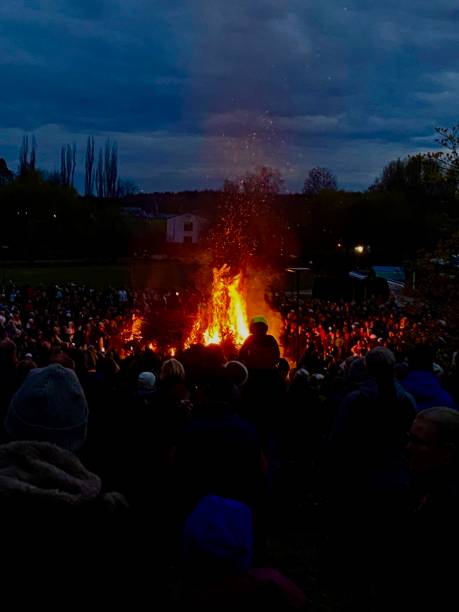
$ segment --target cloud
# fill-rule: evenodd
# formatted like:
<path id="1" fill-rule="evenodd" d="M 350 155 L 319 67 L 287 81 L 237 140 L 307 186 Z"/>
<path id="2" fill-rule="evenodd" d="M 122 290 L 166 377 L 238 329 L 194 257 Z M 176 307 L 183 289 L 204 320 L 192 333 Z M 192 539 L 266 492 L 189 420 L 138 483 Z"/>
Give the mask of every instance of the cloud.
<path id="1" fill-rule="evenodd" d="M 337 174 L 340 185 L 366 188 L 387 161 L 416 151 L 416 147 L 435 147 L 434 128 L 458 123 L 456 102 L 459 91 L 456 57 L 459 50 L 457 1 L 391 0 L 381 3 L 358 0 L 325 3 L 318 0 L 232 0 L 231 4 L 223 0 L 128 0 L 11 0 L 0 5 L 0 132 L 0 154 L 14 165 L 22 132 L 35 130 L 39 139 L 40 164 L 55 165 L 61 144 L 75 140 L 82 145 L 89 133 L 101 140 L 117 137 L 123 173 L 150 189 L 217 186 L 225 176 L 265 163 L 280 167 L 291 190 L 300 186 L 310 166 L 327 165 Z"/>

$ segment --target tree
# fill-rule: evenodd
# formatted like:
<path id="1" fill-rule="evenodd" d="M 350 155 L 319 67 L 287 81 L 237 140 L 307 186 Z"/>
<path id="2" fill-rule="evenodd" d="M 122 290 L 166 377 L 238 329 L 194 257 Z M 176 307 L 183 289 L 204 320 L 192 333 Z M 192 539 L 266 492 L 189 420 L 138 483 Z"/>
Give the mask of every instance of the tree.
<path id="1" fill-rule="evenodd" d="M 120 199 L 121 198 L 132 195 L 135 195 L 139 193 L 139 188 L 135 182 L 129 179 L 123 180 L 118 178 L 117 195 Z"/>
<path id="2" fill-rule="evenodd" d="M 431 153 L 429 157 L 437 161 L 442 167 L 447 178 L 454 183 L 457 189 L 459 182 L 459 123 L 451 128 L 436 128 L 436 131 L 439 136 L 437 140 L 447 151 Z"/>
<path id="3" fill-rule="evenodd" d="M 276 237 L 283 220 L 276 217 L 273 204 L 281 189 L 283 182 L 280 171 L 267 167 L 262 167 L 253 173 L 247 173 L 238 179 L 225 181 L 219 204 L 219 212 L 216 223 L 211 227 L 209 234 L 209 244 L 214 262 L 219 264 L 226 263 L 237 268 L 243 266 L 247 259 L 253 256 L 270 256 L 271 251 L 278 251 Z"/>
<path id="4" fill-rule="evenodd" d="M 68 146 L 67 153 L 67 163 L 70 167 L 70 186 L 73 187 L 74 185 L 74 177 L 76 165 L 76 143 L 74 142 L 72 146 L 73 147 Z"/>
<path id="5" fill-rule="evenodd" d="M 0 159 L 0 187 L 7 185 L 12 182 L 14 178 L 14 174 L 13 173 L 8 167 L 5 159 L 1 158 Z"/>
<path id="6" fill-rule="evenodd" d="M 86 150 L 85 161 L 85 180 L 84 195 L 90 198 L 93 194 L 94 182 L 94 166 L 95 144 L 93 137 L 88 137 Z"/>
<path id="7" fill-rule="evenodd" d="M 97 198 L 114 198 L 119 197 L 118 162 L 118 151 L 116 142 L 112 142 L 108 139 L 105 143 L 104 149 L 99 149 L 98 161 L 95 174 L 95 186 Z M 89 146 L 89 158 L 93 153 L 93 142 Z M 87 177 L 89 182 L 89 171 Z"/>
<path id="8" fill-rule="evenodd" d="M 307 177 L 304 182 L 303 193 L 309 197 L 315 196 L 322 191 L 326 190 L 337 191 L 337 182 L 336 177 L 332 174 L 330 170 L 324 167 L 315 167 L 310 170 Z"/>
<path id="9" fill-rule="evenodd" d="M 24 134 L 21 146 L 19 152 L 19 174 L 22 176 L 27 172 L 28 168 L 28 153 L 29 143 L 28 136 Z"/>
<path id="10" fill-rule="evenodd" d="M 28 135 L 24 135 L 21 146 L 19 152 L 19 176 L 23 176 L 31 172 L 36 172 L 37 170 L 36 166 L 37 154 L 37 142 L 35 137 L 33 134 L 31 143 L 30 154 L 29 153 L 29 139 Z"/>
<path id="11" fill-rule="evenodd" d="M 105 181 L 104 176 L 104 171 L 103 156 L 101 148 L 99 151 L 98 160 L 95 177 L 95 184 L 96 194 L 98 198 L 103 198 L 104 196 Z"/>
<path id="12" fill-rule="evenodd" d="M 442 332 L 455 336 L 454 341 L 456 346 L 459 338 L 459 312 L 457 306 L 459 298 L 459 270 L 457 266 L 459 249 L 459 232 L 455 231 L 440 241 L 433 251 L 420 251 L 415 263 L 416 277 L 416 288 L 415 293 L 418 304 L 428 304 L 433 314 L 447 321 L 447 328 Z M 433 341 L 438 342 L 438 337 Z"/>
<path id="13" fill-rule="evenodd" d="M 244 177 L 237 183 L 239 190 L 246 195 L 261 195 L 267 197 L 279 194 L 283 185 L 283 179 L 279 170 L 264 166 L 253 173 L 246 173 Z"/>
<path id="14" fill-rule="evenodd" d="M 116 141 L 112 143 L 108 139 L 105 144 L 104 157 L 104 161 L 105 197 L 112 198 L 117 197 L 118 179 L 118 154 Z"/>
<path id="15" fill-rule="evenodd" d="M 36 157 L 37 143 L 35 135 L 32 135 L 31 153 L 30 155 L 29 168 L 33 173 L 36 169 Z"/>
<path id="16" fill-rule="evenodd" d="M 440 160 L 434 155 L 415 154 L 404 159 L 398 159 L 390 162 L 384 168 L 380 177 L 370 186 L 369 191 L 383 192 L 397 192 L 404 193 L 411 199 L 430 204 L 434 198 L 436 204 L 449 199 L 454 195 L 454 183 L 446 172 Z"/>
<path id="17" fill-rule="evenodd" d="M 74 187 L 74 176 L 76 164 L 76 145 L 74 142 L 73 145 L 63 145 L 61 149 L 61 172 L 60 170 L 61 184 L 63 185 L 70 186 Z"/>

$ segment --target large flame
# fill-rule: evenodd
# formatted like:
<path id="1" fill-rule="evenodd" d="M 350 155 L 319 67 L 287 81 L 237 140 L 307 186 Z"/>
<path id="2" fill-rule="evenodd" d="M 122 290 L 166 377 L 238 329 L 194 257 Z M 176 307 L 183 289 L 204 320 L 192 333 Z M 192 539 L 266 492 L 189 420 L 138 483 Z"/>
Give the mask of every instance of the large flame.
<path id="1" fill-rule="evenodd" d="M 240 346 L 249 335 L 249 331 L 246 301 L 241 286 L 241 274 L 232 274 L 228 264 L 221 267 L 213 269 L 213 279 L 209 301 L 204 305 L 200 306 L 196 320 L 184 347 L 189 347 L 192 343 L 219 344 L 226 341 L 231 341 L 235 346 Z"/>
<path id="2" fill-rule="evenodd" d="M 126 325 L 126 327 L 122 330 L 120 334 L 121 340 L 125 343 L 135 341 L 140 342 L 142 339 L 142 327 L 144 323 L 144 319 L 136 314 L 133 314 L 132 316 L 130 325 Z"/>

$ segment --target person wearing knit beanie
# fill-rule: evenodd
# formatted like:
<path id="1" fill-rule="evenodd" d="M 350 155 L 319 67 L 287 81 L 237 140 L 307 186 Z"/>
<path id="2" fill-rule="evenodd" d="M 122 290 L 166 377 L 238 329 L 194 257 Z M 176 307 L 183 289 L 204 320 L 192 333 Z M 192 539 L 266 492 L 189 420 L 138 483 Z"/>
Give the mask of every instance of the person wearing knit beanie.
<path id="1" fill-rule="evenodd" d="M 226 370 L 227 376 L 232 383 L 240 387 L 244 385 L 247 381 L 249 376 L 247 368 L 242 362 L 235 360 L 231 360 L 224 364 Z"/>
<path id="2" fill-rule="evenodd" d="M 29 440 L 50 442 L 68 450 L 77 451 L 84 445 L 86 439 L 88 416 L 88 406 L 84 392 L 75 372 L 58 364 L 52 364 L 46 367 L 31 370 L 23 383 L 11 400 L 5 420 L 5 430 L 11 440 Z"/>
<path id="3" fill-rule="evenodd" d="M 182 542 L 183 548 L 182 552 L 184 562 L 195 570 L 202 570 L 233 574 L 248 570 L 251 566 L 253 550 L 252 513 L 249 507 L 238 501 L 213 495 L 209 495 L 202 498 L 186 520 L 184 525 Z"/>

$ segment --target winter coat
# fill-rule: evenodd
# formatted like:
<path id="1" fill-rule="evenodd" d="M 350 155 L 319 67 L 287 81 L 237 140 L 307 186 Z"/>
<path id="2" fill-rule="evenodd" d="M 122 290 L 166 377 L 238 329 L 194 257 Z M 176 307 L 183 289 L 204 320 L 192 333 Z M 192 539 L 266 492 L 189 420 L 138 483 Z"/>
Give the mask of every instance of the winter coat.
<path id="1" fill-rule="evenodd" d="M 95 597 L 103 595 L 105 599 L 116 598 L 123 583 L 127 535 L 125 519 L 128 507 L 126 500 L 119 493 L 104 493 L 99 477 L 87 470 L 73 453 L 46 442 L 21 442 L 0 445 L 0 517 L 3 560 L 2 575 L 4 583 L 15 595 L 15 605 L 29 598 L 46 603 L 47 607 L 71 601 L 86 601 L 93 592 Z M 22 585 L 22 589 L 16 589 L 16 584 Z"/>
<path id="2" fill-rule="evenodd" d="M 441 385 L 436 375 L 432 372 L 425 370 L 412 370 L 407 375 L 402 382 L 404 388 L 415 398 L 418 411 L 434 407 L 448 407 L 454 409 L 458 409 L 452 397 Z"/>
<path id="3" fill-rule="evenodd" d="M 369 378 L 359 389 L 346 396 L 341 404 L 335 421 L 332 442 L 336 466 L 342 483 L 350 484 L 363 493 L 371 489 L 381 491 L 405 486 L 406 480 L 405 455 L 406 435 L 415 417 L 416 404 L 412 396 L 406 392 L 398 382 L 394 381 L 394 397 L 382 397 L 376 378 Z"/>

